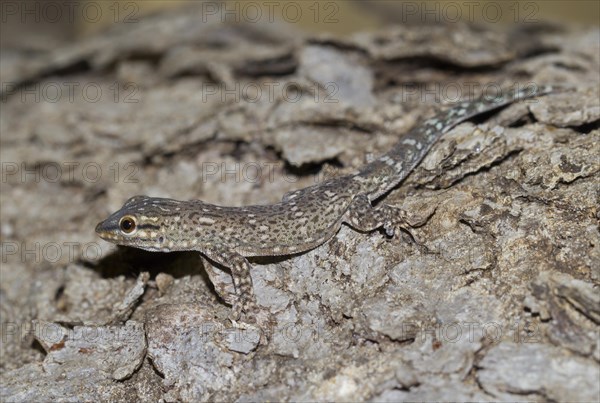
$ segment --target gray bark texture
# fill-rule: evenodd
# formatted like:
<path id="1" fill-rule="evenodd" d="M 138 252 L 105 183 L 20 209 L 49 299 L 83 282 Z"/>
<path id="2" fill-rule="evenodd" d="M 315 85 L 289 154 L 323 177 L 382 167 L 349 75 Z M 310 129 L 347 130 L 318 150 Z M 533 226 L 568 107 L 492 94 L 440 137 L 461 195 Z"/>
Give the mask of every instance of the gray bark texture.
<path id="1" fill-rule="evenodd" d="M 600 31 L 537 25 L 490 29 L 462 24 L 389 28 L 342 37 L 300 34 L 283 25 L 233 24 L 199 19 L 193 10 L 156 15 L 92 36 L 72 45 L 34 52 L 12 50 L 2 58 L 3 97 L 0 115 L 2 175 L 1 212 L 2 257 L 0 299 L 2 320 L 0 394 L 2 401 L 203 401 L 310 400 L 599 401 L 600 247 L 598 202 L 600 178 Z M 115 247 L 95 237 L 94 226 L 136 194 L 236 205 L 275 203 L 287 192 L 357 168 L 370 157 L 384 152 L 421 119 L 447 104 L 517 84 L 562 84 L 574 90 L 515 104 L 495 114 L 456 127 L 435 145 L 421 165 L 383 201 L 408 211 L 415 226 L 388 239 L 382 232 L 358 233 L 345 226 L 331 241 L 307 253 L 287 257 L 251 259 L 257 302 L 277 318 L 267 345 L 258 345 L 255 331 L 233 328 L 227 318 L 230 308 L 217 297 L 203 268 L 210 264 L 197 253 L 154 253 Z M 216 275 L 229 282 L 228 272 L 216 267 Z"/>

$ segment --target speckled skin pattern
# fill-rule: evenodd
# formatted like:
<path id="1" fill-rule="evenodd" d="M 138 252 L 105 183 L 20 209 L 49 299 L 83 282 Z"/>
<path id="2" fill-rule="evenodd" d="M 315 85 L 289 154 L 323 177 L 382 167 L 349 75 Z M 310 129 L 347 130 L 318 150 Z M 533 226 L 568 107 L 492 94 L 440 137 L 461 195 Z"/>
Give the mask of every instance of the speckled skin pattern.
<path id="1" fill-rule="evenodd" d="M 388 235 L 392 236 L 395 228 L 405 225 L 405 214 L 399 209 L 380 203 L 373 207 L 372 202 L 384 195 L 402 181 L 424 157 L 432 146 L 444 133 L 465 120 L 518 100 L 551 92 L 552 88 L 547 86 L 506 93 L 496 98 L 462 103 L 418 125 L 398 142 L 389 152 L 368 164 L 356 173 L 330 179 L 322 183 L 288 193 L 277 204 L 240 207 L 217 206 L 200 201 L 182 201 L 144 196 L 135 196 L 126 201 L 122 208 L 97 225 L 96 231 L 100 237 L 116 244 L 130 246 L 152 251 L 198 251 L 213 261 L 231 269 L 236 296 L 231 300 L 233 307 L 231 318 L 236 321 L 244 313 L 249 321 L 259 322 L 250 273 L 251 266 L 246 257 L 259 256 L 288 255 L 310 250 L 333 238 L 343 222 L 360 231 L 370 231 L 383 227 Z M 215 283 L 218 293 L 225 292 Z"/>

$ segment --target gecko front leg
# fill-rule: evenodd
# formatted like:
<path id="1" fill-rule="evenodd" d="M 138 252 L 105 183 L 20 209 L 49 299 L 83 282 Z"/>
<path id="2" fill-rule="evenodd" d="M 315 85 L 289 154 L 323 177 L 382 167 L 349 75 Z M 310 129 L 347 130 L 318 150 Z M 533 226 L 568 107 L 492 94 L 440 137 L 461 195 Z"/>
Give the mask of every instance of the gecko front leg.
<path id="1" fill-rule="evenodd" d="M 233 306 L 236 298 L 236 291 L 230 274 L 216 267 L 210 259 L 206 258 L 202 254 L 203 262 L 203 266 L 209 278 L 209 280 L 213 286 L 218 296 L 227 304 Z"/>
<path id="2" fill-rule="evenodd" d="M 252 315 L 259 313 L 259 308 L 256 302 L 250 272 L 251 266 L 246 258 L 233 250 L 221 245 L 216 245 L 212 244 L 204 247 L 202 251 L 209 259 L 230 269 L 236 294 L 233 298 L 226 296 L 228 294 L 222 284 L 213 282 L 218 293 L 225 301 L 232 304 L 232 311 L 229 318 L 233 321 L 239 320 L 243 311 L 250 319 L 256 319 L 257 317 L 252 318 Z M 212 282 L 211 272 L 209 272 L 209 276 Z"/>

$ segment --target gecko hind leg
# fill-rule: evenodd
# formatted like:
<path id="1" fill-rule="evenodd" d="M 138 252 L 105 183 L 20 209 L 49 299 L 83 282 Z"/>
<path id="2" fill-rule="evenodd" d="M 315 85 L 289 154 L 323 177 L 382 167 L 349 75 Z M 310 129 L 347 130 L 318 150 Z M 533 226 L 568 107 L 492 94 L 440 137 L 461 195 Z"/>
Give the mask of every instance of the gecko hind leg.
<path id="1" fill-rule="evenodd" d="M 373 206 L 366 195 L 364 194 L 355 198 L 347 211 L 343 221 L 359 231 L 366 232 L 370 232 L 382 227 L 388 236 L 393 236 L 398 228 L 402 228 L 408 231 L 409 226 L 406 213 L 404 210 L 385 204 Z"/>

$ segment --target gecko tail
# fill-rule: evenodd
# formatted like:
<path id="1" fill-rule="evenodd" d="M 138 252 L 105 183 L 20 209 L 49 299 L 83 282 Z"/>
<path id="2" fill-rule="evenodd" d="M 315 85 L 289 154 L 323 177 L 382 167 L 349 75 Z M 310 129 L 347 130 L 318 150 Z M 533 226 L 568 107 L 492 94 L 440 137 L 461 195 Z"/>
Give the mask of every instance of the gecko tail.
<path id="1" fill-rule="evenodd" d="M 441 112 L 417 125 L 397 143 L 393 147 L 390 151 L 363 167 L 356 176 L 366 179 L 370 188 L 364 191 L 369 194 L 370 200 L 374 200 L 387 192 L 403 180 L 420 162 L 435 143 L 442 135 L 461 123 L 479 115 L 486 113 L 515 102 L 565 90 L 569 88 L 553 85 L 531 85 L 523 86 L 492 96 L 482 96 L 476 100 L 458 103 L 451 108 Z"/>

